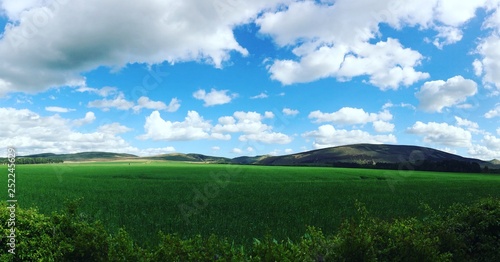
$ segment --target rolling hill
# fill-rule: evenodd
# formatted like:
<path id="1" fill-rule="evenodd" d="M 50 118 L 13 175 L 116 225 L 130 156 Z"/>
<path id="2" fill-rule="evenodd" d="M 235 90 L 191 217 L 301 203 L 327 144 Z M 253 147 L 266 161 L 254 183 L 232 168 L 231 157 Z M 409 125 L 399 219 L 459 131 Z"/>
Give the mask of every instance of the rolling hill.
<path id="1" fill-rule="evenodd" d="M 104 161 L 127 160 L 155 160 L 180 161 L 206 163 L 233 164 L 273 165 L 290 166 L 319 166 L 352 167 L 391 169 L 402 169 L 465 172 L 477 172 L 486 167 L 489 169 L 500 170 L 500 160 L 486 161 L 465 157 L 430 148 L 410 145 L 364 144 L 355 144 L 321 149 L 281 156 L 270 156 L 266 155 L 256 156 L 243 156 L 232 158 L 212 156 L 192 153 L 188 154 L 178 153 L 172 153 L 146 157 L 139 157 L 135 155 L 105 152 L 86 152 L 71 154 L 58 154 L 48 153 L 22 156 L 26 158 L 47 158 L 68 161 L 90 161 L 95 160 Z"/>
<path id="2" fill-rule="evenodd" d="M 231 159 L 222 157 L 208 156 L 207 155 L 190 153 L 189 154 L 175 153 L 168 153 L 170 154 L 165 154 L 148 157 L 144 157 L 143 159 L 159 160 L 180 161 L 193 162 L 218 163 L 227 163 L 231 162 Z"/>
<path id="3" fill-rule="evenodd" d="M 401 145 L 357 144 L 315 150 L 289 155 L 268 157 L 255 162 L 255 164 L 263 165 L 306 166 L 330 166 L 363 167 L 396 168 L 405 166 L 415 168 L 421 167 L 432 164 L 436 165 L 441 164 L 453 165 L 454 164 L 465 163 L 476 164 L 483 168 L 485 166 L 499 168 L 494 162 L 488 162 L 476 159 L 467 158 L 430 148 L 425 147 Z"/>
<path id="4" fill-rule="evenodd" d="M 21 158 L 47 158 L 60 160 L 67 161 L 80 161 L 103 160 L 112 160 L 132 158 L 137 158 L 138 156 L 131 154 L 118 153 L 106 152 L 79 152 L 81 153 L 66 154 L 62 154 L 46 153 L 29 155 L 23 156 L 18 156 Z"/>

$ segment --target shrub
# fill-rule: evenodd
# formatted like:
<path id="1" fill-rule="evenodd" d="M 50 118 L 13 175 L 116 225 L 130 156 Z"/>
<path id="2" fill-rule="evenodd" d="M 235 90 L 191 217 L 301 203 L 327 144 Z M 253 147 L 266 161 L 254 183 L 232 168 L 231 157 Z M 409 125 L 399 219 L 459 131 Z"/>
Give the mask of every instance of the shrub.
<path id="1" fill-rule="evenodd" d="M 308 227 L 304 236 L 296 242 L 290 240 L 278 241 L 268 234 L 261 240 L 255 239 L 252 246 L 247 250 L 231 241 L 212 235 L 208 237 L 196 236 L 185 240 L 176 234 L 164 234 L 160 232 L 160 243 L 155 247 L 144 249 L 137 245 L 123 228 L 113 235 L 108 234 L 100 222 L 89 222 L 77 211 L 80 200 L 68 202 L 63 212 L 45 216 L 33 208 L 26 209 L 16 208 L 16 255 L 9 254 L 7 244 L 8 238 L 2 237 L 0 241 L 0 261 L 200 261 L 500 261 L 500 199 L 488 198 L 471 205 L 455 204 L 443 212 L 437 212 L 428 208 L 428 216 L 423 219 L 409 218 L 386 221 L 371 217 L 364 205 L 355 203 L 359 215 L 354 219 L 346 220 L 335 234 L 325 236 L 320 229 Z M 10 228 L 7 223 L 10 213 L 5 203 L 0 203 L 1 232 L 4 236 L 9 234 Z"/>

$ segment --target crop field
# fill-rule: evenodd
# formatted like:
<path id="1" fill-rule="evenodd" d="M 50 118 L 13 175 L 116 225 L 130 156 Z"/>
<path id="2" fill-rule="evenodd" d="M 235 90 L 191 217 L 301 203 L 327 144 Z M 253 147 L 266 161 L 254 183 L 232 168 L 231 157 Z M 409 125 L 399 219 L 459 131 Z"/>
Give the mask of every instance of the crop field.
<path id="1" fill-rule="evenodd" d="M 365 204 L 369 212 L 374 216 L 386 219 L 425 215 L 420 204 L 425 203 L 436 209 L 445 208 L 456 202 L 469 203 L 487 196 L 500 197 L 500 176 L 480 174 L 463 174 L 449 173 L 306 167 L 281 167 L 154 162 L 118 162 L 28 165 L 18 165 L 16 172 L 16 195 L 20 207 L 37 207 L 41 213 L 49 214 L 63 209 L 65 200 L 82 199 L 78 215 L 85 219 L 101 220 L 110 232 L 115 232 L 120 228 L 125 228 L 136 241 L 145 246 L 156 243 L 159 231 L 166 233 L 177 233 L 185 238 L 199 234 L 208 235 L 212 233 L 235 240 L 238 244 L 246 244 L 269 233 L 280 239 L 295 239 L 303 235 L 308 225 L 319 227 L 325 232 L 334 232 L 343 220 L 356 216 L 355 199 Z"/>

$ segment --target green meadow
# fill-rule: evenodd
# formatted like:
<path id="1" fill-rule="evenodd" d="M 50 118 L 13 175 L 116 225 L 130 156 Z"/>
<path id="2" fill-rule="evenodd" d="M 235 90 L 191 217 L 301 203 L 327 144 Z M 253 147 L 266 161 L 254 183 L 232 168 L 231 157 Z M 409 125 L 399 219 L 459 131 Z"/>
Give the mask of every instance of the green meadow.
<path id="1" fill-rule="evenodd" d="M 268 233 L 278 239 L 297 239 L 304 235 L 307 226 L 315 226 L 326 232 L 335 233 L 342 221 L 356 216 L 355 200 L 364 204 L 372 216 L 388 220 L 396 218 L 419 217 L 424 216 L 423 203 L 439 211 L 455 203 L 471 203 L 485 197 L 500 197 L 500 176 L 481 174 L 466 174 L 406 171 L 305 167 L 281 167 L 182 163 L 176 162 L 119 162 L 18 165 L 16 171 L 16 198 L 21 208 L 37 207 L 40 213 L 47 214 L 62 210 L 67 200 L 81 199 L 78 215 L 91 221 L 100 220 L 111 233 L 123 227 L 135 241 L 147 247 L 158 242 L 158 232 L 175 233 L 187 238 L 200 234 L 206 236 L 213 234 L 231 239 L 239 244 L 248 245 L 256 238 L 261 238 Z M 7 193 L 6 180 L 2 190 Z"/>

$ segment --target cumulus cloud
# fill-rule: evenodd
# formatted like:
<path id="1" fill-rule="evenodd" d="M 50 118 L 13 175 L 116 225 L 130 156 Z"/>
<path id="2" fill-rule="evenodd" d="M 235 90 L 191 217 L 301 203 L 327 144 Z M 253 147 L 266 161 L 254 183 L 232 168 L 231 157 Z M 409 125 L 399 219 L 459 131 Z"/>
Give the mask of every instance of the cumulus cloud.
<path id="1" fill-rule="evenodd" d="M 472 145 L 469 149 L 468 152 L 471 156 L 486 160 L 499 159 L 500 159 L 500 138 L 490 134 L 486 134 L 481 141 L 481 144 L 476 144 Z"/>
<path id="2" fill-rule="evenodd" d="M 292 138 L 285 134 L 277 132 L 272 132 L 273 127 L 262 122 L 265 118 L 274 118 L 274 113 L 267 111 L 262 115 L 256 112 L 249 112 L 237 111 L 231 116 L 226 116 L 218 118 L 218 124 L 213 127 L 213 132 L 218 133 L 244 133 L 239 138 L 240 141 L 255 141 L 270 144 L 286 144 L 291 142 Z"/>
<path id="3" fill-rule="evenodd" d="M 55 106 L 48 106 L 50 107 L 45 107 L 45 110 L 51 112 L 61 113 L 65 113 L 75 111 L 75 109 L 59 107 Z"/>
<path id="4" fill-rule="evenodd" d="M 258 95 L 250 97 L 250 99 L 261 99 L 268 98 L 268 95 L 265 93 L 261 93 Z"/>
<path id="5" fill-rule="evenodd" d="M 117 134 L 127 132 L 131 129 L 115 123 L 98 127 L 95 131 L 87 132 L 81 132 L 74 129 L 78 120 L 63 118 L 59 115 L 45 116 L 40 115 L 27 109 L 0 108 L 0 121 L 10 128 L 0 129 L 0 144 L 14 146 L 21 155 L 49 152 L 56 153 L 70 153 L 90 151 L 106 151 L 135 153 L 140 151 L 129 144 Z M 88 112 L 84 118 L 79 120 L 89 122 L 93 121 L 95 117 L 92 112 Z"/>
<path id="6" fill-rule="evenodd" d="M 103 97 L 107 97 L 111 95 L 116 94 L 118 93 L 118 89 L 115 87 L 111 87 L 107 86 L 99 89 L 85 86 L 81 86 L 76 89 L 76 91 L 83 93 L 86 92 L 90 93 L 94 93 L 98 95 Z"/>
<path id="7" fill-rule="evenodd" d="M 204 106 L 206 107 L 225 104 L 231 102 L 231 100 L 237 96 L 236 94 L 232 94 L 228 95 L 229 90 L 217 90 L 212 88 L 210 92 L 208 94 L 205 90 L 201 89 L 193 93 L 193 97 L 199 100 L 203 100 L 204 102 Z"/>
<path id="8" fill-rule="evenodd" d="M 233 148 L 231 151 L 232 153 L 237 154 L 242 154 L 243 152 L 244 151 L 238 148 Z"/>
<path id="9" fill-rule="evenodd" d="M 471 140 L 472 136 L 471 132 L 460 127 L 450 125 L 446 123 L 439 123 L 433 122 L 425 123 L 417 121 L 413 126 L 407 129 L 407 133 L 423 136 L 423 142 L 438 145 L 453 147 L 462 147 L 467 148 L 471 146 L 472 144 Z"/>
<path id="10" fill-rule="evenodd" d="M 384 121 L 390 121 L 393 116 L 389 111 L 385 110 L 379 113 L 367 113 L 362 109 L 358 108 L 344 107 L 339 110 L 335 112 L 331 113 L 324 113 L 318 110 L 310 113 L 308 117 L 316 123 L 331 122 L 342 125 L 347 125 L 364 124 L 377 121 L 379 120 Z"/>
<path id="11" fill-rule="evenodd" d="M 51 87 L 66 86 L 85 86 L 85 80 L 80 74 L 99 67 L 120 68 L 129 63 L 159 64 L 165 61 L 172 63 L 188 61 L 199 61 L 209 63 L 220 69 L 234 51 L 246 57 L 248 51 L 237 42 L 233 33 L 233 28 L 251 21 L 263 10 L 270 10 L 283 1 L 273 0 L 223 2 L 217 0 L 197 1 L 160 1 L 148 0 L 139 2 L 131 1 L 102 0 L 48 1 L 22 1 L 30 4 L 21 4 L 16 1 L 2 1 L 2 8 L 9 20 L 0 43 L 0 56 L 2 60 L 0 67 L 0 90 L 2 94 L 18 91 L 27 92 L 38 92 Z"/>
<path id="12" fill-rule="evenodd" d="M 282 133 L 272 132 L 264 132 L 262 133 L 253 133 L 241 135 L 239 138 L 239 140 L 244 142 L 249 141 L 254 141 L 269 144 L 287 144 L 291 142 L 293 140 L 287 135 Z"/>
<path id="13" fill-rule="evenodd" d="M 492 118 L 500 116 L 500 104 L 497 104 L 496 107 L 490 110 L 486 113 L 484 115 L 485 118 Z"/>
<path id="14" fill-rule="evenodd" d="M 372 135 L 365 131 L 359 130 L 351 130 L 337 129 L 331 125 L 322 125 L 316 130 L 303 133 L 302 136 L 306 138 L 313 138 L 314 140 L 313 144 L 314 148 L 321 148 L 330 147 L 348 144 L 365 143 L 381 144 L 384 143 L 396 143 L 397 141 L 396 137 L 392 134 L 386 135 Z"/>
<path id="15" fill-rule="evenodd" d="M 458 126 L 462 126 L 466 128 L 470 131 L 474 133 L 478 133 L 480 132 L 478 123 L 465 119 L 455 116 L 455 120 L 456 120 Z"/>
<path id="16" fill-rule="evenodd" d="M 469 97 L 475 95 L 477 92 L 477 85 L 473 80 L 465 79 L 461 76 L 455 76 L 446 81 L 440 80 L 427 82 L 421 87 L 420 91 L 415 94 L 420 103 L 419 107 L 425 111 L 432 112 L 441 112 L 443 108 L 450 107 L 465 101 Z"/>
<path id="17" fill-rule="evenodd" d="M 72 121 L 75 126 L 79 126 L 87 124 L 92 123 L 96 118 L 94 113 L 90 111 L 91 112 L 87 112 L 84 118 L 78 119 L 76 119 Z"/>
<path id="18" fill-rule="evenodd" d="M 379 120 L 373 122 L 373 126 L 376 132 L 383 133 L 389 133 L 394 131 L 395 125 L 391 123 Z"/>
<path id="19" fill-rule="evenodd" d="M 177 98 L 173 98 L 168 105 L 161 101 L 153 101 L 148 98 L 148 97 L 143 96 L 138 99 L 137 104 L 137 105 L 133 107 L 133 110 L 137 112 L 144 108 L 158 110 L 165 110 L 169 112 L 173 112 L 177 111 L 180 107 L 180 102 Z"/>
<path id="20" fill-rule="evenodd" d="M 166 146 L 168 147 L 158 148 L 149 148 L 141 150 L 140 151 L 138 154 L 142 156 L 152 156 L 164 154 L 169 153 L 176 152 L 176 151 L 175 147 L 171 146 Z"/>
<path id="21" fill-rule="evenodd" d="M 300 113 L 299 112 L 299 111 L 294 109 L 286 108 L 285 108 L 282 110 L 283 114 L 284 114 L 288 116 L 294 116 Z"/>
<path id="22" fill-rule="evenodd" d="M 114 99 L 105 99 L 90 101 L 87 105 L 88 107 L 93 108 L 99 108 L 104 111 L 108 111 L 112 108 L 115 108 L 119 110 L 128 110 L 134 107 L 134 102 L 129 101 L 125 98 L 124 94 L 120 92 Z"/>
<path id="23" fill-rule="evenodd" d="M 146 133 L 138 137 L 138 139 L 146 140 L 147 139 L 155 140 L 178 141 L 187 141 L 192 140 L 207 139 L 211 137 L 209 133 L 212 125 L 202 117 L 195 111 L 189 111 L 183 122 L 174 122 L 163 119 L 158 111 L 154 111 L 147 117 L 144 127 Z"/>
<path id="24" fill-rule="evenodd" d="M 494 94 L 498 94 L 500 91 L 500 75 L 499 71 L 500 67 L 500 39 L 499 35 L 500 31 L 500 13 L 497 2 L 497 6 L 493 5 L 488 7 L 495 10 L 486 18 L 483 24 L 483 28 L 487 29 L 491 29 L 492 33 L 487 37 L 483 38 L 479 43 L 476 49 L 476 53 L 480 55 L 480 59 L 476 59 L 473 63 L 476 75 L 482 76 L 485 83 L 493 84 L 496 88 Z"/>
<path id="25" fill-rule="evenodd" d="M 399 41 L 390 37 L 385 41 L 378 41 L 381 35 L 379 24 L 384 23 L 396 29 L 400 29 L 408 26 L 426 30 L 432 29 L 437 35 L 430 41 L 439 48 L 461 41 L 463 25 L 474 18 L 477 9 L 485 7 L 487 1 L 479 1 L 469 0 L 458 3 L 451 1 L 435 0 L 411 3 L 388 0 L 376 1 L 357 1 L 341 0 L 339 1 L 297 1 L 276 12 L 268 12 L 256 20 L 262 34 L 270 35 L 279 46 L 290 46 L 297 59 L 275 60 L 269 68 L 272 78 L 286 85 L 296 83 L 313 81 L 321 78 L 332 77 L 343 80 L 359 76 L 367 76 L 371 84 L 383 89 L 396 89 L 400 86 L 407 86 L 429 77 L 429 73 L 417 71 L 417 68 L 424 58 L 419 52 L 403 47 Z"/>

